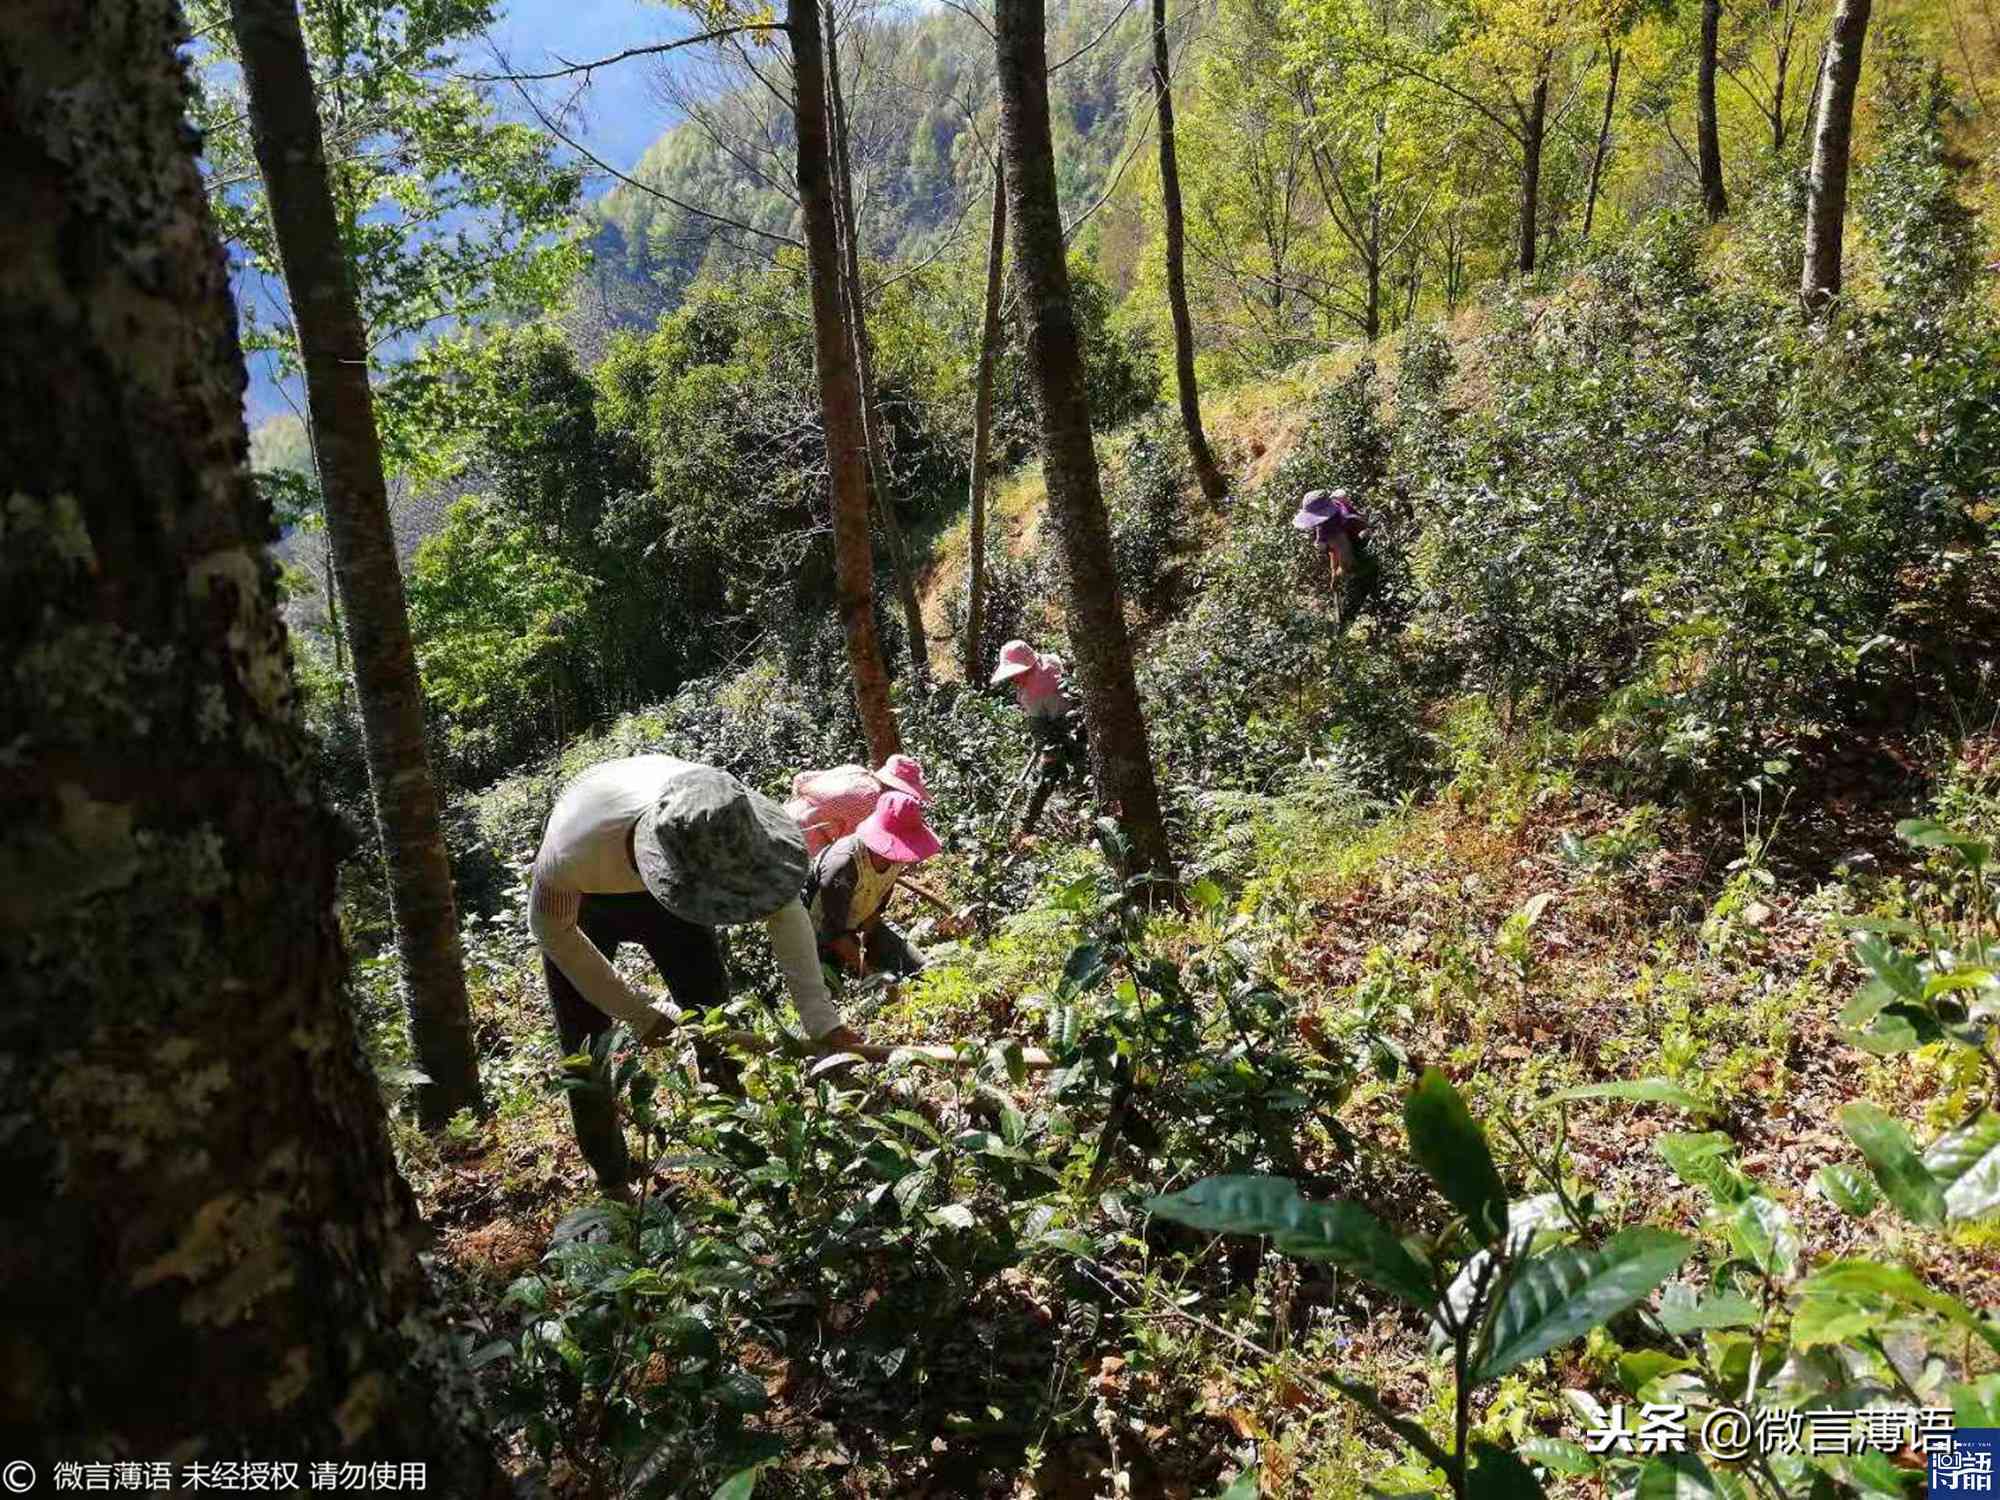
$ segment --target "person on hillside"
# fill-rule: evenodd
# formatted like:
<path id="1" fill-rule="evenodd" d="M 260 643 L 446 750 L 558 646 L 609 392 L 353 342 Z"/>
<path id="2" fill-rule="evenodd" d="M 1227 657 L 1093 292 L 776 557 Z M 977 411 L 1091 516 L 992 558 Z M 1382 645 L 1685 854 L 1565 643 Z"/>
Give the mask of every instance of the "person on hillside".
<path id="1" fill-rule="evenodd" d="M 1343 619 L 1357 607 L 1373 576 L 1373 560 L 1366 548 L 1367 521 L 1353 505 L 1348 490 L 1312 490 L 1304 496 L 1292 522 L 1293 527 L 1309 534 L 1314 544 L 1328 559 L 1329 585 L 1338 615 Z"/>
<path id="2" fill-rule="evenodd" d="M 923 958 L 883 917 L 902 872 L 936 854 L 941 842 L 925 822 L 919 799 L 904 792 L 886 792 L 856 831 L 833 842 L 815 858 L 806 887 L 806 901 L 817 933 L 821 960 L 858 976 L 885 972 L 902 978 L 921 971 Z"/>
<path id="3" fill-rule="evenodd" d="M 679 1007 L 711 1007 L 727 998 L 729 979 L 715 928 L 762 921 L 800 1020 L 817 1045 L 831 1051 L 860 1042 L 830 998 L 817 956 L 813 927 L 798 895 L 808 867 L 802 831 L 784 809 L 721 769 L 662 755 L 643 755 L 601 764 L 573 780 L 554 803 L 533 868 L 528 925 L 542 951 L 556 1029 L 566 1053 L 575 1054 L 618 1021 L 646 1045 L 661 1045 L 675 1028 Z M 608 1193 L 622 1196 L 630 1166 L 614 1100 L 596 1086 L 570 1090 L 572 1118 L 582 1151 Z M 646 951 L 673 998 L 659 1002 L 621 978 L 612 963 L 620 943 L 635 942 Z"/>
<path id="4" fill-rule="evenodd" d="M 873 811 L 884 792 L 901 792 L 928 806 L 930 801 L 921 764 L 909 755 L 891 755 L 874 771 L 855 763 L 824 770 L 801 773 L 793 779 L 791 799 L 784 806 L 805 832 L 807 852 L 813 858 L 836 841 L 854 833 Z"/>
<path id="5" fill-rule="evenodd" d="M 1066 689 L 1064 664 L 1058 656 L 1036 652 L 1025 640 L 1015 639 L 1004 644 L 990 684 L 995 687 L 1011 685 L 1027 720 L 1031 736 L 1040 749 L 1036 781 L 1023 817 L 1021 832 L 1031 834 L 1055 786 L 1071 779 L 1085 763 L 1086 730 L 1079 707 Z"/>

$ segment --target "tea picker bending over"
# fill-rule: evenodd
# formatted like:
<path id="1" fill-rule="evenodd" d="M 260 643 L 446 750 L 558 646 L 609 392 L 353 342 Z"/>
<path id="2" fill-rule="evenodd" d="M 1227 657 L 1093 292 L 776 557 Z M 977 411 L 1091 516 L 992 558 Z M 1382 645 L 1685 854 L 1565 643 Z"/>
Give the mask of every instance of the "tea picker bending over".
<path id="1" fill-rule="evenodd" d="M 1367 521 L 1352 504 L 1348 490 L 1312 490 L 1304 496 L 1291 524 L 1309 534 L 1314 544 L 1328 559 L 1329 584 L 1338 617 L 1344 620 L 1356 609 L 1372 583 L 1375 571 L 1375 561 L 1366 546 Z"/>
<path id="2" fill-rule="evenodd" d="M 807 855 L 815 857 L 832 843 L 855 832 L 871 813 L 884 792 L 905 793 L 926 806 L 930 801 L 921 764 L 908 755 L 890 755 L 874 772 L 857 763 L 800 774 L 794 778 L 791 798 L 784 807 L 805 831 Z"/>
<path id="3" fill-rule="evenodd" d="M 798 895 L 808 867 L 802 831 L 784 809 L 721 769 L 658 754 L 606 762 L 580 775 L 564 789 L 549 816 L 533 871 L 528 924 L 542 950 L 556 1029 L 566 1053 L 575 1054 L 620 1020 L 645 1044 L 660 1045 L 674 1029 L 677 1011 L 624 981 L 611 963 L 621 943 L 635 942 L 645 950 L 679 1007 L 712 1007 L 727 999 L 730 982 L 715 928 L 753 921 L 763 922 L 798 1016 L 810 1037 L 830 1050 L 859 1043 L 828 995 L 809 918 Z M 622 1193 L 630 1168 L 615 1101 L 595 1086 L 569 1091 L 578 1142 L 607 1192 Z"/>
<path id="4" fill-rule="evenodd" d="M 851 834 L 833 843 L 815 858 L 805 897 L 818 934 L 821 958 L 857 975 L 885 972 L 900 977 L 920 972 L 924 959 L 883 917 L 902 871 L 933 856 L 941 843 L 925 822 L 917 799 L 901 792 L 881 795 L 873 813 Z"/>

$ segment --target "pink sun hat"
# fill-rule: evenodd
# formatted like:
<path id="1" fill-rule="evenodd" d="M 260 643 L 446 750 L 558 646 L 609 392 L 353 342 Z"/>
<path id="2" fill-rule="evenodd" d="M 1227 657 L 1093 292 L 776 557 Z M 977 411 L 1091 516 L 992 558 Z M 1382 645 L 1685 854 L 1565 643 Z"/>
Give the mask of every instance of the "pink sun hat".
<path id="1" fill-rule="evenodd" d="M 874 810 L 859 826 L 856 833 L 867 848 L 886 859 L 899 863 L 918 863 L 937 853 L 941 846 L 939 839 L 924 821 L 920 804 L 913 796 L 900 792 L 886 792 L 878 800 Z"/>
<path id="2" fill-rule="evenodd" d="M 1041 663 L 1037 653 L 1025 640 L 1015 639 L 1005 643 L 999 654 L 999 663 L 990 679 L 990 686 L 999 686 L 1025 673 L 1036 670 Z"/>
<path id="3" fill-rule="evenodd" d="M 930 800 L 926 787 L 923 769 L 916 759 L 907 755 L 898 754 L 888 757 L 874 773 L 876 779 L 887 787 L 914 797 L 919 803 L 928 804 Z"/>

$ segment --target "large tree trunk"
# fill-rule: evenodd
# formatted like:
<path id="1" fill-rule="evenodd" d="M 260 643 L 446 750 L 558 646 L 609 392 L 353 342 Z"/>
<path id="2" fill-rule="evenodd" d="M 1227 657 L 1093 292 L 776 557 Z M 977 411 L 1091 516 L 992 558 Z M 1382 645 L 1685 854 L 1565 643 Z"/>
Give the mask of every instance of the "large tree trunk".
<path id="1" fill-rule="evenodd" d="M 1581 234 L 1582 239 L 1587 241 L 1591 233 L 1594 215 L 1594 206 L 1598 196 L 1604 166 L 1607 160 L 1622 56 L 1621 50 L 1614 47 L 1611 52 L 1606 100 L 1590 169 Z"/>
<path id="2" fill-rule="evenodd" d="M 868 495 L 859 382 L 842 306 L 840 251 L 832 175 L 823 48 L 817 0 L 787 0 L 786 29 L 792 50 L 796 98 L 797 181 L 804 224 L 815 338 L 815 357 L 831 482 L 838 606 L 845 633 L 858 710 L 871 754 L 877 762 L 900 751 L 901 743 L 874 618 L 873 563 L 868 524 Z"/>
<path id="3" fill-rule="evenodd" d="M 310 73 L 294 0 L 231 0 L 258 161 L 264 179 L 304 364 L 314 448 L 352 652 L 369 769 L 407 992 L 413 1052 L 430 1081 L 417 1095 L 425 1124 L 438 1126 L 460 1109 L 479 1105 L 479 1089 L 448 854 L 426 749 L 423 702 L 391 522 L 368 375 L 367 345 L 331 194 Z"/>
<path id="4" fill-rule="evenodd" d="M 1721 219 L 1728 213 L 1720 152 L 1716 89 L 1718 35 L 1721 12 L 1720 0 L 1703 0 L 1697 84 L 1697 146 L 1699 171 L 1705 209 L 1712 223 Z"/>
<path id="5" fill-rule="evenodd" d="M 1522 141 L 1523 157 L 1517 270 L 1524 276 L 1531 275 L 1536 266 L 1539 189 L 1546 125 L 1546 115 L 1549 86 L 1547 63 L 1538 72 L 1525 122 Z"/>
<path id="6" fill-rule="evenodd" d="M 1224 499 L 1229 489 L 1216 463 L 1203 430 L 1196 377 L 1193 333 L 1186 292 L 1184 265 L 1184 222 L 1175 143 L 1166 0 L 1153 0 L 1154 85 L 1157 109 L 1158 142 L 1164 227 L 1166 284 L 1175 340 L 1175 368 L 1180 412 L 1197 481 L 1205 498 L 1212 502 Z"/>
<path id="7" fill-rule="evenodd" d="M 996 162 L 984 298 L 981 343 L 976 377 L 969 509 L 966 635 L 963 650 L 966 681 L 976 686 L 984 684 L 990 666 L 983 654 L 986 502 L 990 464 L 995 371 L 1001 335 L 1001 301 L 1006 230 L 1006 193 L 1004 164 Z"/>
<path id="8" fill-rule="evenodd" d="M 1801 296 L 1808 309 L 1817 313 L 1838 297 L 1842 286 L 1842 239 L 1847 190 L 1853 112 L 1872 0 L 1840 0 L 1833 19 L 1831 42 L 1824 67 L 1808 191 Z"/>
<path id="9" fill-rule="evenodd" d="M 1066 264 L 1054 170 L 1045 51 L 1044 0 L 1008 0 L 996 8 L 996 36 L 1003 147 L 1016 276 L 1023 303 L 1028 365 L 1036 396 L 1048 503 L 1063 558 L 1069 635 L 1089 730 L 1089 750 L 1096 786 L 1126 834 L 1138 867 L 1170 880 L 1173 870 L 1138 693 L 1099 479 L 1081 347 Z"/>
<path id="10" fill-rule="evenodd" d="M 389 1149 L 379 1092 L 357 1048 L 333 906 L 340 828 L 320 801 L 264 546 L 275 532 L 250 480 L 240 401 L 245 382 L 226 276 L 184 123 L 183 25 L 173 0 L 17 0 L 0 8 L 0 199 L 15 207 L 0 268 L 0 410 L 35 419 L 0 422 L 0 720 L 15 743 L 0 783 L 0 1175 L 9 1186 L 0 1210 L 0 1365 L 7 1393 L 8 1458 L 50 1473 L 55 1462 L 255 1460 L 297 1464 L 301 1488 L 311 1461 L 423 1463 L 430 1494 L 504 1494 L 460 1364 L 417 1259 L 420 1223 Z"/>
<path id="11" fill-rule="evenodd" d="M 826 7 L 826 64 L 843 257 L 843 295 L 861 388 L 863 429 L 875 503 L 903 611 L 913 669 L 920 680 L 929 673 L 928 646 L 918 594 L 893 499 L 884 428 L 876 391 L 858 256 L 859 229 L 854 207 L 848 133 L 837 49 L 838 23 L 831 0 Z"/>

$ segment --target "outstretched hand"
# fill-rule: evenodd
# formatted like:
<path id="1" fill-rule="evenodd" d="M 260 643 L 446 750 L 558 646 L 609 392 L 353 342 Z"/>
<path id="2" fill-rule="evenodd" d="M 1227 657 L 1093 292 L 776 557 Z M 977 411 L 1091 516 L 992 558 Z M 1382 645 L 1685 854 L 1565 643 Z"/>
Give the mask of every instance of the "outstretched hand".
<path id="1" fill-rule="evenodd" d="M 813 1047 L 824 1054 L 848 1050 L 864 1045 L 864 1037 L 843 1023 L 813 1041 Z"/>
<path id="2" fill-rule="evenodd" d="M 684 1013 L 669 1001 L 655 1002 L 654 1008 L 659 1019 L 641 1040 L 641 1045 L 648 1048 L 657 1048 L 669 1045 L 674 1038 L 684 1017 Z"/>

